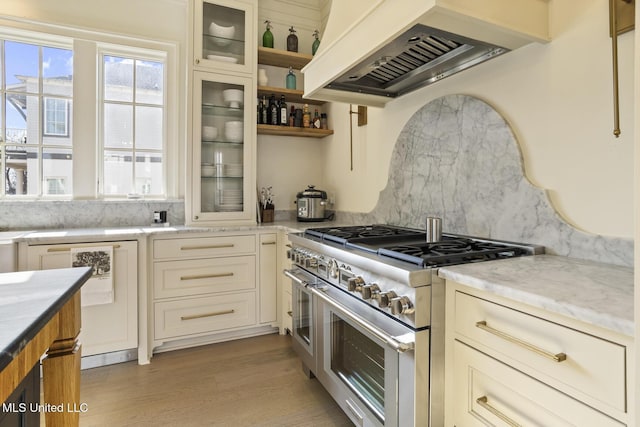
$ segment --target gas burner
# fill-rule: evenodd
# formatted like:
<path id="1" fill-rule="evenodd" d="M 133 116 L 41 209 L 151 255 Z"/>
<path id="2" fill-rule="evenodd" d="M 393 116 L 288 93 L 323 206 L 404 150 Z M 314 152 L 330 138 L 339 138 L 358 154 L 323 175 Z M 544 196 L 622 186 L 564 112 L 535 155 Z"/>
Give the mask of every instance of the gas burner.
<path id="1" fill-rule="evenodd" d="M 367 241 L 367 239 L 386 238 L 391 238 L 403 236 L 414 236 L 424 234 L 419 231 L 415 230 L 398 227 L 382 225 L 370 225 L 366 226 L 325 227 L 317 228 L 306 229 L 305 234 L 317 237 L 344 245 L 352 242 Z"/>

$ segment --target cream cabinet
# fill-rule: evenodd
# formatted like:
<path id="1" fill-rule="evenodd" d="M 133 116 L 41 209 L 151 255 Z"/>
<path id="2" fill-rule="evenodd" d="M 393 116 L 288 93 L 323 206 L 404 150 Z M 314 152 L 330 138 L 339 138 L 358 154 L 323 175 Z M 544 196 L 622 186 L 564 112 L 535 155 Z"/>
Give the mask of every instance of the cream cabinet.
<path id="1" fill-rule="evenodd" d="M 571 425 L 590 426 L 615 426 L 628 425 L 628 399 L 627 380 L 630 345 L 629 338 L 550 313 L 451 282 L 447 282 L 446 360 L 450 362 L 446 370 L 446 403 L 447 425 L 467 426 L 520 425 L 561 426 Z"/>
<path id="2" fill-rule="evenodd" d="M 271 323 L 276 324 L 278 317 L 278 290 L 277 286 L 278 278 L 277 265 L 278 267 L 278 248 L 277 233 L 260 234 L 259 261 L 260 310 L 260 323 Z"/>
<path id="3" fill-rule="evenodd" d="M 257 2 L 253 0 L 195 0 L 193 12 L 193 37 L 193 66 L 197 68 L 219 70 L 234 73 L 255 74 L 256 60 Z"/>
<path id="4" fill-rule="evenodd" d="M 256 90 L 255 53 L 256 1 L 196 0 L 192 5 L 192 32 L 190 51 L 194 59 L 189 71 L 188 135 L 187 153 L 189 166 L 186 211 L 186 223 L 192 225 L 256 223 L 256 111 L 255 96 Z"/>
<path id="5" fill-rule="evenodd" d="M 277 235 L 273 233 L 251 233 L 200 234 L 193 236 L 176 235 L 171 237 L 157 237 L 152 239 L 152 257 L 151 316 L 152 336 L 151 348 L 172 349 L 243 337 L 276 332 L 277 291 L 275 280 Z"/>
<path id="6" fill-rule="evenodd" d="M 77 250 L 96 248 L 111 248 L 112 254 L 110 278 L 107 283 L 99 284 L 101 289 L 112 288 L 111 301 L 100 301 L 89 306 L 86 291 L 95 285 L 90 281 L 83 286 L 83 296 L 80 341 L 82 345 L 82 356 L 89 356 L 138 348 L 138 241 L 111 241 L 106 242 L 30 245 L 22 243 L 21 254 L 26 252 L 26 258 L 20 258 L 20 270 L 38 270 L 72 267 L 72 253 Z"/>

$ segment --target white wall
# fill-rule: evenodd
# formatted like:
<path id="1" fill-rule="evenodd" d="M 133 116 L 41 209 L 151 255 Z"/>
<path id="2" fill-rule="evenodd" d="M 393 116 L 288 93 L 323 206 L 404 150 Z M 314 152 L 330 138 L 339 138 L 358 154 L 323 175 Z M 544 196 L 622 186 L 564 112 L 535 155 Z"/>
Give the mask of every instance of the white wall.
<path id="1" fill-rule="evenodd" d="M 557 0 L 549 3 L 552 43 L 531 45 L 393 101 L 383 109 L 369 108 L 369 124 L 361 129 L 356 126 L 354 116 L 354 171 L 349 170 L 349 105 L 334 103 L 329 111 L 330 125 L 336 131 L 333 136 L 325 139 L 326 148 L 325 191 L 335 191 L 338 211 L 368 212 L 375 206 L 379 192 L 386 186 L 390 156 L 399 133 L 413 113 L 431 100 L 446 94 L 460 93 L 476 96 L 493 105 L 510 123 L 520 143 L 526 174 L 533 183 L 548 190 L 554 205 L 567 221 L 580 229 L 603 235 L 633 237 L 633 161 L 634 121 L 633 90 L 634 32 L 619 37 L 620 99 L 622 135 L 616 139 L 613 135 L 611 41 L 608 35 L 608 0 Z"/>

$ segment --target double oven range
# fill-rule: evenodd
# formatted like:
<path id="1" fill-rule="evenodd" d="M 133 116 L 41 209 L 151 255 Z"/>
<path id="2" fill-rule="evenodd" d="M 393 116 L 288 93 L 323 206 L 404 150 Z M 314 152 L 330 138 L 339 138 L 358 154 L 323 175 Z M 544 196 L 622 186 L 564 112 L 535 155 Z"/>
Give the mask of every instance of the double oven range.
<path id="1" fill-rule="evenodd" d="M 293 266 L 283 273 L 292 280 L 293 347 L 302 360 L 303 368 L 310 377 L 314 374 L 354 423 L 363 426 L 443 426 L 444 407 L 444 281 L 437 276 L 437 267 L 543 253 L 543 247 L 445 234 L 436 242 L 427 241 L 425 231 L 386 225 L 359 226 L 310 228 L 303 233 L 290 233 L 291 249 L 287 252 Z"/>

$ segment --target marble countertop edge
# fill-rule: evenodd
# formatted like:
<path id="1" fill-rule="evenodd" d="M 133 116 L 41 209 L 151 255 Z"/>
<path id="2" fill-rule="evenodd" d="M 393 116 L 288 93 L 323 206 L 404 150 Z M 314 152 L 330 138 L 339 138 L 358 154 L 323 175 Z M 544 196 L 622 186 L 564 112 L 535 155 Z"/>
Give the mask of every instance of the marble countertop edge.
<path id="1" fill-rule="evenodd" d="M 529 258 L 494 261 L 483 263 L 444 267 L 439 270 L 438 275 L 447 280 L 452 280 L 467 286 L 551 312 L 629 336 L 634 336 L 635 331 L 633 303 L 633 270 L 626 267 L 587 262 L 582 260 L 550 255 L 539 255 L 535 261 Z M 590 281 L 595 272 L 600 272 L 604 276 L 610 275 L 619 282 L 609 286 L 604 283 L 601 276 Z M 554 269 L 558 269 L 557 274 L 561 278 L 550 285 L 545 278 L 554 274 Z M 540 268 L 540 276 L 535 275 L 536 268 Z M 527 263 L 527 268 L 519 269 L 519 267 Z"/>

